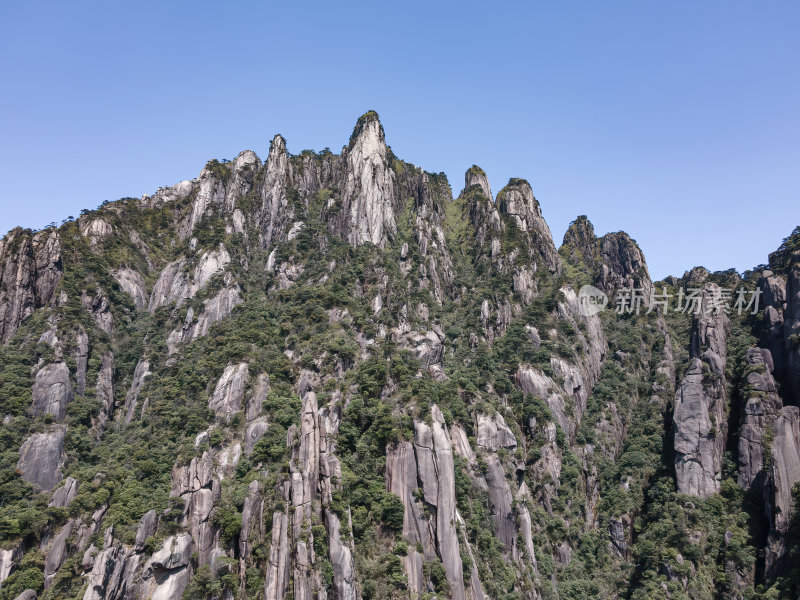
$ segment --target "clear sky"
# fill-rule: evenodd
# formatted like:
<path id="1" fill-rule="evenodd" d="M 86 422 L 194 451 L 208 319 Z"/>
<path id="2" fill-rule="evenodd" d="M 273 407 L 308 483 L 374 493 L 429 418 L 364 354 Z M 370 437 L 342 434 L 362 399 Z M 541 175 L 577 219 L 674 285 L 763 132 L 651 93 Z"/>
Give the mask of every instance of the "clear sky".
<path id="1" fill-rule="evenodd" d="M 112 198 L 140 195 L 197 175 L 209 158 L 233 158 L 241 149 L 253 149 L 263 158 L 275 132 L 286 136 L 290 152 L 345 145 L 359 114 L 377 109 L 395 154 L 430 171 L 445 171 L 456 193 L 463 187 L 463 172 L 474 162 L 485 169 L 495 192 L 512 176 L 529 179 L 558 245 L 571 219 L 587 213 L 599 234 L 624 229 L 641 244 L 655 279 L 702 264 L 711 269 L 748 268 L 764 261 L 800 221 L 800 3 L 719 1 L 533 2 L 486 5 L 465 3 L 163 2 L 3 2 L 0 11 L 0 231 L 17 225 L 39 228 Z"/>

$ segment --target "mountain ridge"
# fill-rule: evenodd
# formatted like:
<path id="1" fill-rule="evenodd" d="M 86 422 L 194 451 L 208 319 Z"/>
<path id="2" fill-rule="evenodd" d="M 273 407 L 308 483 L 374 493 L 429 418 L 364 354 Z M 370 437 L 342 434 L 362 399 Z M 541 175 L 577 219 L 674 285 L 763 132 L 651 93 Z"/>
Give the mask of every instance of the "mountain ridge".
<path id="1" fill-rule="evenodd" d="M 799 368 L 800 261 L 796 236 L 789 236 L 760 274 L 696 270 L 653 284 L 642 249 L 623 231 L 597 237 L 587 217 L 576 218 L 557 247 L 528 181 L 514 177 L 493 197 L 485 172 L 473 164 L 457 197 L 444 174 L 429 173 L 394 156 L 376 112 L 362 115 L 342 152 L 288 154 L 283 136 L 275 135 L 265 161 L 247 149 L 230 162 L 209 161 L 198 176 L 143 197 L 106 203 L 55 229 L 12 230 L 0 242 L 0 390 L 2 405 L 0 599 L 28 592 L 47 598 L 329 598 L 340 600 L 380 598 L 722 598 L 789 597 L 797 590 L 794 484 L 800 481 Z M 644 304 L 697 287 L 699 312 L 613 310 L 618 293 L 641 288 Z M 763 296 L 764 308 L 756 314 L 714 311 L 724 288 Z M 579 291 L 591 284 L 613 301 L 606 311 L 585 315 Z"/>

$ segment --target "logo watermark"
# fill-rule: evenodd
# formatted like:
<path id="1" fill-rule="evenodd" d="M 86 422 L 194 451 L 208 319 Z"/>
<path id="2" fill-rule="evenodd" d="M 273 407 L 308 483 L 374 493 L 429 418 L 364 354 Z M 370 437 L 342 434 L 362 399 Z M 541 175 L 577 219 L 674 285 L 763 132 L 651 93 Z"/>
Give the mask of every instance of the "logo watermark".
<path id="1" fill-rule="evenodd" d="M 608 303 L 608 296 L 602 290 L 590 285 L 584 285 L 580 290 L 578 295 L 579 311 L 583 316 L 591 316 L 603 311 Z"/>
<path id="2" fill-rule="evenodd" d="M 707 314 L 730 314 L 735 311 L 737 315 L 747 314 L 756 315 L 759 309 L 761 289 L 749 290 L 742 288 L 736 290 L 718 287 L 700 288 L 678 288 L 677 293 L 669 293 L 665 286 L 659 294 L 655 288 L 637 288 L 629 287 L 618 290 L 615 297 L 614 310 L 617 314 L 649 314 L 658 308 L 662 314 L 673 312 L 696 315 Z M 608 304 L 609 298 L 603 291 L 589 285 L 584 285 L 578 293 L 579 311 L 583 316 L 591 316 L 603 311 Z"/>

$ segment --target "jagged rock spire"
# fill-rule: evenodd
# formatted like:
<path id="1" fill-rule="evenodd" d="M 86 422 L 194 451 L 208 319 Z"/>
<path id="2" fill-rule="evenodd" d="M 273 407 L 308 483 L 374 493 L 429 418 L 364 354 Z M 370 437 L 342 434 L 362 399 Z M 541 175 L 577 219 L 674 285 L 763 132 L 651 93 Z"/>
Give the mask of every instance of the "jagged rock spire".
<path id="1" fill-rule="evenodd" d="M 727 433 L 727 421 L 725 417 L 725 408 L 727 385 L 725 374 L 727 354 L 727 336 L 730 329 L 730 322 L 724 312 L 714 312 L 709 309 L 713 298 L 719 297 L 720 289 L 715 283 L 709 283 L 703 288 L 700 311 L 693 319 L 691 338 L 691 355 L 689 367 L 675 395 L 673 418 L 676 481 L 679 493 L 698 496 L 705 498 L 720 491 L 722 459 Z"/>
<path id="2" fill-rule="evenodd" d="M 576 265 L 582 263 L 593 270 L 595 265 L 595 257 L 597 240 L 593 226 L 586 215 L 580 215 L 571 223 L 564 236 L 562 244 L 563 249 L 562 253 L 569 262 Z"/>
<path id="3" fill-rule="evenodd" d="M 385 142 L 385 135 L 377 113 L 370 111 L 360 117 L 355 127 L 346 151 L 346 177 L 343 194 L 343 211 L 348 217 L 348 221 L 345 225 L 347 239 L 354 247 L 368 242 L 384 248 L 387 241 L 392 238 L 396 230 L 394 207 L 394 174 L 389 164 L 389 152 Z"/>
<path id="4" fill-rule="evenodd" d="M 564 237 L 560 254 L 577 267 L 582 262 L 594 275 L 594 285 L 611 295 L 623 288 L 641 288 L 648 301 L 652 282 L 644 255 L 637 243 L 626 233 L 622 231 L 607 234 L 599 238 L 596 237 L 593 225 L 585 215 L 581 215 L 571 223 Z"/>
<path id="5" fill-rule="evenodd" d="M 484 196 L 492 200 L 492 196 L 489 184 L 485 171 L 480 167 L 476 165 L 472 165 L 465 173 L 465 184 L 464 189 L 465 191 L 474 185 L 479 186 Z"/>
<path id="6" fill-rule="evenodd" d="M 266 161 L 266 171 L 265 178 L 260 190 L 260 195 L 262 202 L 260 220 L 261 226 L 261 244 L 263 248 L 269 248 L 275 239 L 278 232 L 285 229 L 292 216 L 288 214 L 288 203 L 286 189 L 289 179 L 290 170 L 289 159 L 285 139 L 278 133 L 271 142 L 268 157 Z"/>
<path id="7" fill-rule="evenodd" d="M 649 292 L 652 282 L 644 255 L 637 243 L 626 232 L 616 232 L 607 234 L 598 240 L 599 251 L 601 264 L 596 279 L 596 285 L 608 293 L 623 288 L 641 288 L 644 292 L 645 296 L 649 298 Z"/>
<path id="8" fill-rule="evenodd" d="M 551 232 L 543 217 L 539 203 L 534 196 L 530 184 L 524 179 L 512 178 L 504 188 L 497 195 L 497 205 L 501 215 L 507 215 L 513 218 L 520 230 L 530 235 L 532 245 L 541 255 L 547 268 L 554 272 L 560 270 L 560 259 L 553 241 Z"/>

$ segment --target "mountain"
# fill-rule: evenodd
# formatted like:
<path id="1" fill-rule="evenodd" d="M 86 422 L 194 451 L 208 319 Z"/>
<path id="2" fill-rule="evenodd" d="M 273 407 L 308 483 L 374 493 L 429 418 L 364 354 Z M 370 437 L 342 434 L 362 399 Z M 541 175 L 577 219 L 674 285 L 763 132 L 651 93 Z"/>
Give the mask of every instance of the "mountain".
<path id="1" fill-rule="evenodd" d="M 394 156 L 376 113 L 361 116 L 343 151 L 289 154 L 283 137 L 275 136 L 264 162 L 250 150 L 229 161 L 210 160 L 197 177 L 141 198 L 124 198 L 42 231 L 14 229 L 0 241 L 0 598 L 353 600 L 396 598 L 472 600 L 623 598 L 796 598 L 800 592 L 800 410 L 800 228 L 755 271 L 711 273 L 701 267 L 654 284 L 638 244 L 623 231 L 597 237 L 586 216 L 575 219 L 558 248 L 528 181 L 513 178 L 493 197 L 485 171 L 471 166 L 456 197 L 444 174 L 429 173 Z"/>

